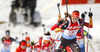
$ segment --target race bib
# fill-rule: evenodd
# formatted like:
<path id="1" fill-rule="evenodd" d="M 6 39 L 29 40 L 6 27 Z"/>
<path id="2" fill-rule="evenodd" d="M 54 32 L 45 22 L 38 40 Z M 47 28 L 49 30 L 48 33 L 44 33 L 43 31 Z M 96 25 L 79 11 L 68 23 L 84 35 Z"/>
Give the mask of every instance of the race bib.
<path id="1" fill-rule="evenodd" d="M 76 35 L 77 31 L 78 30 L 72 30 L 68 31 L 70 30 L 66 30 L 65 29 L 64 34 L 71 37 L 72 36 Z"/>

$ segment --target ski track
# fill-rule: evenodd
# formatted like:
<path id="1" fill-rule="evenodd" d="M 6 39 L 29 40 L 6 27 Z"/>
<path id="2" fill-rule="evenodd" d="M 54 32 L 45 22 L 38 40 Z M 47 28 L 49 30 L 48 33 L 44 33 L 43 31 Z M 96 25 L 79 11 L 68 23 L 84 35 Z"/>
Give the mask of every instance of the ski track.
<path id="1" fill-rule="evenodd" d="M 33 39 L 36 43 L 37 42 L 39 37 L 43 35 L 43 28 L 41 26 L 37 27 L 33 27 L 32 25 L 26 26 L 23 23 L 18 25 L 14 27 L 13 27 L 12 23 L 10 27 L 8 26 L 9 22 L 9 15 L 11 8 L 10 9 L 11 1 L 12 0 L 0 0 L 0 21 L 3 21 L 7 23 L 3 24 L 0 24 L 0 39 L 4 36 L 5 36 L 5 31 L 6 29 L 10 29 L 11 31 L 11 36 L 15 38 L 16 37 L 18 37 L 18 40 L 21 41 L 22 39 L 22 33 L 28 32 L 29 35 L 26 35 L 23 37 L 30 36 L 32 41 Z M 100 32 L 100 12 L 99 14 L 100 10 L 100 4 L 83 4 L 85 5 L 79 4 L 81 5 L 68 5 L 68 10 L 71 15 L 71 12 L 76 9 L 80 11 L 80 13 L 85 12 L 83 11 L 88 11 L 89 13 L 89 7 L 91 7 L 93 14 L 93 27 L 94 28 L 90 29 L 89 33 L 94 37 L 92 38 L 94 39 L 90 40 L 93 47 L 95 51 L 95 52 L 99 52 L 100 50 L 100 34 L 99 36 Z M 50 31 L 52 35 L 53 39 L 55 35 L 55 34 L 54 32 L 50 30 L 50 27 L 56 23 L 58 18 L 57 16 L 58 14 L 58 10 L 56 5 L 58 2 L 62 2 L 60 0 L 54 1 L 56 0 L 37 0 L 37 6 L 36 11 L 39 11 L 41 15 L 40 15 L 42 19 L 42 24 L 45 24 L 46 26 L 46 31 Z M 13 42 L 12 45 L 11 52 L 15 52 L 15 50 L 18 46 L 20 44 Z M 65 11 L 66 11 L 65 6 L 60 6 L 61 11 L 61 15 L 63 16 L 65 15 L 63 15 Z M 86 21 L 88 22 L 89 20 L 87 19 L 89 19 L 87 15 L 85 22 Z M 92 50 L 90 46 L 89 47 L 89 52 L 92 52 Z M 1 41 L 1 39 L 0 41 L 0 48 L 2 44 Z M 88 28 L 84 27 L 86 28 L 84 29 L 88 31 Z M 21 19 L 23 19 L 22 17 Z"/>

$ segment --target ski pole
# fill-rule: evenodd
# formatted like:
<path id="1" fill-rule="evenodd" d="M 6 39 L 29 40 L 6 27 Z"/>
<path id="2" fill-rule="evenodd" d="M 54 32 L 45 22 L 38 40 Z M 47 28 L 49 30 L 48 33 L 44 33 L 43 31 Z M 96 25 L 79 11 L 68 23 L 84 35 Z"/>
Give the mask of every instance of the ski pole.
<path id="1" fill-rule="evenodd" d="M 45 25 L 46 24 L 42 24 L 43 29 L 44 31 L 44 35 L 46 33 L 45 30 L 46 32 Z M 42 52 L 43 40 L 41 46 L 41 51 L 39 52 Z"/>
<path id="2" fill-rule="evenodd" d="M 45 28 L 45 24 L 42 24 L 43 29 L 44 31 L 44 35 L 46 30 Z"/>
<path id="3" fill-rule="evenodd" d="M 60 4 L 59 2 L 57 5 L 59 13 L 58 17 L 58 21 L 63 20 L 61 17 L 60 6 L 59 8 Z"/>
<path id="4" fill-rule="evenodd" d="M 56 35 L 54 39 L 57 40 L 58 37 L 62 35 L 60 34 L 63 32 L 60 32 L 58 36 L 56 32 L 55 36 Z M 54 52 L 55 44 L 55 40 L 53 44 L 52 45 L 51 47 L 50 45 L 50 50 L 53 46 L 53 50 Z M 51 41 L 51 43 L 52 43 L 52 42 Z"/>
<path id="5" fill-rule="evenodd" d="M 81 23 L 82 27 L 82 33 L 80 34 L 82 34 L 84 38 L 83 37 L 84 47 L 84 52 L 85 50 L 85 42 L 84 31 L 84 25 L 83 25 L 85 21 L 85 17 L 82 17 L 82 25 Z M 86 15 L 88 13 L 86 11 L 83 13 L 82 14 Z M 87 47 L 86 51 L 88 52 L 88 44 L 87 42 Z"/>
<path id="6" fill-rule="evenodd" d="M 23 39 L 24 33 L 22 33 L 22 41 Z"/>
<path id="7" fill-rule="evenodd" d="M 95 52 L 95 51 L 90 41 L 89 42 L 89 38 L 88 41 L 93 51 L 94 52 Z"/>
<path id="8" fill-rule="evenodd" d="M 68 8 L 67 3 L 68 5 L 68 0 L 66 0 L 65 4 L 66 2 L 66 11 L 68 14 Z M 65 16 L 65 20 L 68 15 L 67 13 Z"/>
<path id="9" fill-rule="evenodd" d="M 84 34 L 83 35 L 84 31 L 84 24 L 83 26 L 85 19 L 85 15 L 84 18 L 81 14 L 82 18 L 81 28 L 82 28 L 81 30 L 82 32 L 81 31 L 82 37 Z M 84 52 L 85 50 L 85 36 L 84 38 L 83 36 L 84 48 Z M 81 13 L 84 14 L 86 13 Z"/>
<path id="10" fill-rule="evenodd" d="M 68 0 L 66 0 L 65 4 L 66 2 L 66 10 L 68 13 L 68 6 L 67 8 Z"/>
<path id="11" fill-rule="evenodd" d="M 53 41 L 53 40 L 50 39 L 50 42 L 47 52 L 50 52 L 50 50 L 52 47 L 52 45 L 51 45 Z"/>
<path id="12" fill-rule="evenodd" d="M 85 20 L 85 16 L 83 19 L 83 23 L 82 25 L 83 25 L 83 36 L 84 34 L 84 25 L 83 24 L 84 24 Z M 83 40 L 84 44 L 84 52 L 85 50 L 85 36 Z M 84 14 L 85 15 L 88 13 L 85 11 Z M 88 45 L 88 44 L 87 43 L 87 45 Z"/>
<path id="13" fill-rule="evenodd" d="M 87 42 L 87 52 L 88 52 L 88 41 Z M 91 13 L 91 8 L 89 8 L 89 9 Z M 89 34 L 89 30 L 90 28 L 89 29 L 88 27 L 88 32 Z M 90 25 L 89 23 L 89 28 L 90 26 Z M 88 40 L 88 38 L 86 39 Z M 89 22 L 90 23 L 90 20 Z"/>
<path id="14" fill-rule="evenodd" d="M 90 19 L 89 22 L 88 32 L 88 34 L 90 30 L 89 26 L 90 28 Z M 87 52 L 88 52 L 88 43 L 89 39 L 87 37 L 88 42 L 87 40 Z M 91 12 L 91 8 L 89 8 L 90 13 Z M 88 36 L 89 38 L 89 35 Z"/>
<path id="15" fill-rule="evenodd" d="M 41 51 L 39 52 L 42 52 L 43 42 L 43 40 L 41 46 Z"/>
<path id="16" fill-rule="evenodd" d="M 57 5 L 59 13 L 60 17 L 61 16 L 60 7 L 59 9 L 60 3 L 57 4 Z"/>
<path id="17" fill-rule="evenodd" d="M 57 38 L 61 37 L 62 33 L 61 31 L 58 35 L 56 33 L 56 37 L 53 39 L 57 40 Z M 58 48 L 61 42 L 59 40 L 59 42 L 55 48 L 55 49 L 59 49 Z"/>

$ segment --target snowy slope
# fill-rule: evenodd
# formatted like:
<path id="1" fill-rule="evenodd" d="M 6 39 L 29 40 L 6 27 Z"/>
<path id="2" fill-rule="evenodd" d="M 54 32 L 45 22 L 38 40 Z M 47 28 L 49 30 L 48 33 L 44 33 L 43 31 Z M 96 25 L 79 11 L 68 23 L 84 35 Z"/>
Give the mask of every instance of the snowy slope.
<path id="1" fill-rule="evenodd" d="M 29 36 L 31 37 L 31 41 L 32 40 L 38 41 L 38 37 L 43 35 L 43 28 L 41 26 L 37 27 L 33 27 L 32 25 L 26 26 L 24 24 L 20 24 L 15 27 L 12 26 L 12 23 L 10 27 L 8 26 L 9 22 L 8 18 L 9 19 L 10 8 L 11 0 L 0 0 L 0 21 L 4 21 L 7 23 L 3 24 L 0 24 L 0 38 L 1 38 L 5 35 L 5 31 L 6 29 L 10 29 L 11 31 L 11 36 L 15 38 L 16 37 L 18 37 L 18 40 L 21 41 L 22 39 L 22 33 L 27 32 L 29 33 L 28 37 Z M 71 15 L 71 13 L 72 11 L 77 9 L 78 11 L 79 9 L 80 13 L 85 12 L 83 11 L 88 11 L 89 13 L 89 7 L 93 8 L 92 9 L 93 15 L 94 13 L 93 20 L 93 27 L 94 28 L 90 29 L 89 33 L 94 37 L 92 38 L 94 39 L 90 40 L 95 50 L 95 52 L 99 52 L 100 50 L 100 40 L 99 42 L 100 38 L 99 39 L 100 35 L 99 36 L 100 29 L 100 12 L 99 14 L 100 10 L 100 4 L 86 4 L 82 5 L 82 4 L 80 5 L 68 5 L 68 10 Z M 57 16 L 58 14 L 58 10 L 56 5 L 58 2 L 62 2 L 59 0 L 38 0 L 37 2 L 37 6 L 36 11 L 39 11 L 41 15 L 42 19 L 42 24 L 46 24 L 47 31 L 48 30 L 51 32 L 52 36 L 52 38 L 55 34 L 54 32 L 50 31 L 50 27 L 56 23 L 58 18 Z M 11 52 L 15 52 L 15 50 L 18 45 L 18 44 L 14 42 L 13 41 L 12 46 Z M 65 6 L 60 6 L 61 8 L 61 15 L 64 16 L 63 13 L 66 11 Z M 87 15 L 85 22 L 86 21 L 88 22 L 89 20 L 87 19 L 89 19 Z M 89 52 L 92 52 L 92 50 L 90 46 L 89 48 Z M 2 45 L 1 41 L 0 43 L 0 47 Z M 84 28 L 87 30 L 88 30 L 88 28 Z M 27 36 L 26 34 L 25 36 Z"/>

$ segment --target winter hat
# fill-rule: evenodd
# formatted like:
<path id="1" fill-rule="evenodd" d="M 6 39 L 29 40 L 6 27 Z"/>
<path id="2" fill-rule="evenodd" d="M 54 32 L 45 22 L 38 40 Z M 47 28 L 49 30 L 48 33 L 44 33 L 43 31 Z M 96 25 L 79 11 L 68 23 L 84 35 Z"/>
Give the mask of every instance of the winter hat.
<path id="1" fill-rule="evenodd" d="M 31 39 L 29 38 L 31 37 L 26 37 L 25 39 L 26 41 Z"/>
<path id="2" fill-rule="evenodd" d="M 50 35 L 51 35 L 49 31 L 48 32 L 44 34 L 43 39 L 46 40 L 50 40 Z"/>
<path id="3" fill-rule="evenodd" d="M 20 45 L 25 46 L 27 45 L 27 42 L 24 40 L 23 39 L 20 43 Z"/>
<path id="4" fill-rule="evenodd" d="M 79 18 L 79 11 L 78 10 L 74 10 L 71 16 L 77 18 Z"/>
<path id="5" fill-rule="evenodd" d="M 6 30 L 5 34 L 8 35 L 10 35 L 10 30 Z"/>

